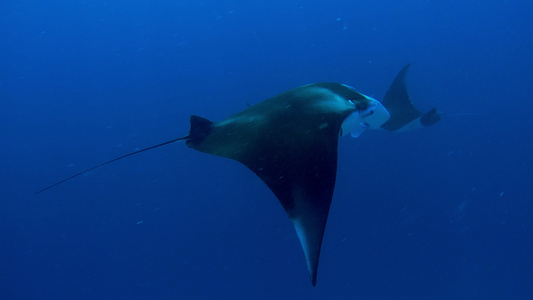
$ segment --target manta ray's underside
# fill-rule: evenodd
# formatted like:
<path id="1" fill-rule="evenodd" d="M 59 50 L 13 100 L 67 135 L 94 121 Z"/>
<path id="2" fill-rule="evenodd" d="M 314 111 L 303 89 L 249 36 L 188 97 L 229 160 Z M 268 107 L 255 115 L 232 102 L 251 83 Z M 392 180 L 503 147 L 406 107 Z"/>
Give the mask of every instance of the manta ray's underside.
<path id="1" fill-rule="evenodd" d="M 202 152 L 232 159 L 242 163 L 258 176 L 270 189 L 280 202 L 294 226 L 304 252 L 312 284 L 316 284 L 317 271 L 322 241 L 335 186 L 337 165 L 337 149 L 339 136 L 351 133 L 356 136 L 366 129 L 379 129 L 391 116 L 381 103 L 356 91 L 348 86 L 336 83 L 320 83 L 303 86 L 286 92 L 252 106 L 245 110 L 218 122 L 212 122 L 199 116 L 192 116 L 189 135 L 124 155 L 81 172 L 37 192 L 41 192 L 91 170 L 128 156 L 184 139 L 189 147 Z M 396 111 L 393 117 L 400 118 L 398 104 L 389 102 Z M 400 123 L 404 123 L 410 118 L 404 118 Z"/>

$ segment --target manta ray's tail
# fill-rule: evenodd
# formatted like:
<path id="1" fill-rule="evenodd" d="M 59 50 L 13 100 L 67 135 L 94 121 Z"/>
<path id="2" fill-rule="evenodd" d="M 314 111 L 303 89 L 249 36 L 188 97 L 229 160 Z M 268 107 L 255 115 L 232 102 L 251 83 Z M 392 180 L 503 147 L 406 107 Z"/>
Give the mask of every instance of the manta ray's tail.
<path id="1" fill-rule="evenodd" d="M 489 116 L 490 114 L 486 112 L 476 112 L 470 113 L 472 112 L 468 112 L 464 113 L 440 113 L 441 116 L 450 117 L 455 117 L 472 116 Z"/>
<path id="2" fill-rule="evenodd" d="M 113 159 L 102 163 L 80 172 L 73 175 L 44 188 L 34 193 L 38 194 L 67 181 L 81 175 L 100 167 L 105 165 L 127 157 L 136 154 L 146 151 L 182 140 L 185 140 L 188 146 L 191 147 L 202 142 L 207 136 L 211 130 L 211 126 L 212 122 L 204 118 L 194 115 L 192 115 L 190 120 L 191 124 L 191 128 L 189 134 L 187 136 L 174 139 L 152 146 L 139 150 L 135 151 Z"/>
<path id="3" fill-rule="evenodd" d="M 162 146 L 182 140 L 187 140 L 189 136 L 185 136 L 187 137 L 182 137 L 174 139 L 149 147 L 129 153 L 119 157 L 113 159 L 102 163 L 80 172 L 73 175 L 69 177 L 55 183 L 36 192 L 34 194 L 38 194 L 58 185 L 76 177 L 86 173 L 100 167 L 105 165 L 116 161 L 132 155 L 136 154 L 149 150 Z"/>

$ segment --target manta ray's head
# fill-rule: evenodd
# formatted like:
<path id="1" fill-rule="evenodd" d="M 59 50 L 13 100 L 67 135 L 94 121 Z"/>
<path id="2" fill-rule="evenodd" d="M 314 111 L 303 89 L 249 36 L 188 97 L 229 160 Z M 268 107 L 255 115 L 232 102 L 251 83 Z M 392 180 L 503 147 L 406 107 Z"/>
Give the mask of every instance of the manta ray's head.
<path id="1" fill-rule="evenodd" d="M 342 137 L 350 132 L 352 137 L 357 137 L 364 131 L 368 129 L 379 129 L 381 125 L 385 123 L 390 118 L 390 114 L 384 106 L 378 101 L 368 96 L 358 93 L 361 96 L 356 99 L 349 99 L 354 103 L 358 109 L 347 117 L 342 123 L 341 132 Z"/>

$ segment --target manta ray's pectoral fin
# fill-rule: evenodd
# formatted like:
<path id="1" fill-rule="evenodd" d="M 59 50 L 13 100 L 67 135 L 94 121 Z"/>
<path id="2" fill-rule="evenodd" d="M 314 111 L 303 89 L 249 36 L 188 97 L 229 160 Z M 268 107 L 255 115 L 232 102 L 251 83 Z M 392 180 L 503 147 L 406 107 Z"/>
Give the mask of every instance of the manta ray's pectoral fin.
<path id="1" fill-rule="evenodd" d="M 305 256 L 312 285 L 316 285 L 317 272 L 322 242 L 334 189 L 336 174 L 336 157 L 330 156 L 321 161 L 316 157 L 306 160 L 310 157 L 295 158 L 299 160 L 291 163 L 289 161 L 260 168 L 250 167 L 269 187 L 282 205 L 294 226 Z"/>
<path id="2" fill-rule="evenodd" d="M 280 202 L 294 226 L 304 252 L 312 284 L 316 284 L 317 271 L 322 241 L 335 185 L 337 164 L 337 151 L 340 126 L 342 121 L 341 117 L 319 117 L 302 115 L 286 117 L 282 114 L 288 111 L 281 109 L 267 115 L 263 114 L 267 110 L 258 104 L 245 111 L 220 122 L 213 123 L 198 116 L 191 117 L 191 130 L 187 142 L 188 146 L 199 151 L 232 159 L 241 162 L 257 175 L 270 189 Z M 270 122 L 264 122 L 265 118 L 269 118 Z"/>
<path id="3" fill-rule="evenodd" d="M 249 161 L 243 163 L 265 182 L 278 199 L 292 222 L 304 252 L 311 281 L 314 287 L 316 284 L 317 272 L 322 242 L 335 184 L 337 163 L 337 134 L 326 145 L 320 143 L 320 138 L 312 148 L 295 151 L 287 151 L 283 149 L 271 149 L 270 155 L 261 156 L 265 159 Z"/>

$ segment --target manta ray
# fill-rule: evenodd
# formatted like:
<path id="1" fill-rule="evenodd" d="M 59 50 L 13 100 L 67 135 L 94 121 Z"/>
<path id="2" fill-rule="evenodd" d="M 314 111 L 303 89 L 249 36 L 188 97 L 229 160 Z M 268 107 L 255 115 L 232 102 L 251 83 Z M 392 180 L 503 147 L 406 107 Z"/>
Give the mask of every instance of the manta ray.
<path id="1" fill-rule="evenodd" d="M 398 132 L 416 129 L 430 126 L 436 124 L 441 118 L 441 116 L 434 107 L 425 113 L 420 112 L 413 104 L 408 94 L 406 86 L 406 76 L 410 66 L 410 64 L 406 64 L 401 70 L 393 81 L 384 97 L 382 103 L 391 114 L 391 118 L 381 126 L 381 128 L 390 131 L 394 131 Z"/>
<path id="2" fill-rule="evenodd" d="M 338 138 L 350 134 L 357 138 L 364 130 L 373 129 L 397 130 L 416 120 L 424 118 L 422 114 L 412 112 L 414 108 L 408 98 L 404 79 L 407 66 L 398 76 L 391 86 L 383 103 L 358 92 L 352 87 L 338 83 L 317 83 L 298 87 L 256 104 L 223 120 L 216 122 L 194 115 L 190 117 L 190 130 L 188 135 L 130 153 L 95 166 L 56 183 L 37 192 L 39 193 L 89 171 L 122 158 L 178 141 L 184 141 L 188 147 L 198 151 L 235 160 L 243 164 L 260 178 L 269 188 L 278 200 L 288 216 L 294 227 L 303 250 L 312 285 L 316 285 L 318 265 L 322 242 L 336 180 Z"/>

